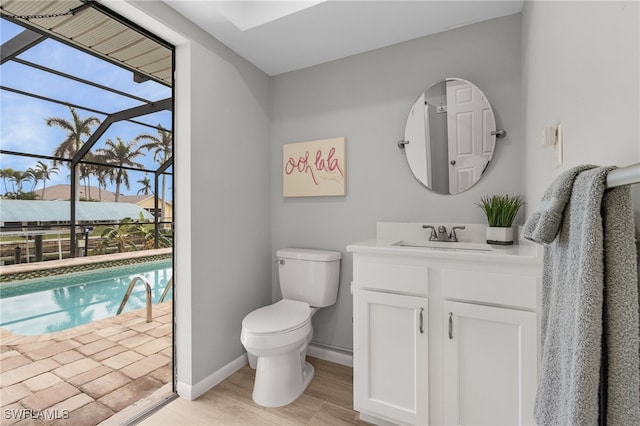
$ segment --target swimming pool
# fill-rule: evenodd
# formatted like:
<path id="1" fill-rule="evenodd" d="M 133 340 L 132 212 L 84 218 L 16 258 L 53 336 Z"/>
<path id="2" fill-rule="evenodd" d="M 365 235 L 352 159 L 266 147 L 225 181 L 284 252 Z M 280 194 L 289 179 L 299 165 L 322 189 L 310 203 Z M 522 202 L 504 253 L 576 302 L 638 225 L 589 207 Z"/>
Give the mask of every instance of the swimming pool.
<path id="1" fill-rule="evenodd" d="M 18 335 L 32 336 L 63 330 L 115 315 L 133 276 L 142 275 L 148 280 L 152 291 L 152 302 L 157 304 L 162 293 L 172 276 L 173 269 L 171 258 L 159 261 L 147 262 L 124 266 L 107 268 L 85 272 L 26 280 L 3 284 L 0 291 L 0 326 Z M 145 288 L 142 282 L 137 283 L 123 311 L 125 312 L 145 307 Z M 171 289 L 165 300 L 170 300 L 172 293 Z"/>

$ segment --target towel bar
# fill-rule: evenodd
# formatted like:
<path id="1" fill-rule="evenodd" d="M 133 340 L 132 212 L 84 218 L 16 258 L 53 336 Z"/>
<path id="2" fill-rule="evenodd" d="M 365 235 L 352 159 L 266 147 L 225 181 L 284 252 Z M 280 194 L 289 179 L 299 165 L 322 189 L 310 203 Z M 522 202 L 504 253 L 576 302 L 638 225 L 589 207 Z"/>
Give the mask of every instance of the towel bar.
<path id="1" fill-rule="evenodd" d="M 640 163 L 612 170 L 607 176 L 606 185 L 607 188 L 611 188 L 628 184 L 633 184 L 640 183 Z"/>

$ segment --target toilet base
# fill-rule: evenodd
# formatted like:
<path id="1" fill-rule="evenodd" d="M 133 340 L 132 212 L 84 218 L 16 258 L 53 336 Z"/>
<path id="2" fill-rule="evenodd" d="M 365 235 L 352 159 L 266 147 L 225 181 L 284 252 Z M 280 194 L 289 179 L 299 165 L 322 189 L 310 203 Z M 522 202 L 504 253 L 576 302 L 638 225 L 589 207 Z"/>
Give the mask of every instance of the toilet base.
<path id="1" fill-rule="evenodd" d="M 253 392 L 252 396 L 255 403 L 265 407 L 278 407 L 287 405 L 296 400 L 305 390 L 311 381 L 314 375 L 314 367 L 309 363 L 305 361 L 301 369 L 301 361 L 299 352 L 295 352 L 275 357 L 259 357 L 258 362 Z"/>

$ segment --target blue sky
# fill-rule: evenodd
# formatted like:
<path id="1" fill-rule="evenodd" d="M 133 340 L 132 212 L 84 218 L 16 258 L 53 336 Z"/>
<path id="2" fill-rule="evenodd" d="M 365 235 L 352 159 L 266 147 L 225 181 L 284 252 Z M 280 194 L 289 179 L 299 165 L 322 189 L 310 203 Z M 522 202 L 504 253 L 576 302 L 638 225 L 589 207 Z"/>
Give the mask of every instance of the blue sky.
<path id="1" fill-rule="evenodd" d="M 67 106 L 0 90 L 0 146 L 5 150 L 52 156 L 54 149 L 67 137 L 64 130 L 46 125 L 47 117 L 59 117 L 70 120 L 71 115 Z M 124 69 L 51 39 L 48 39 L 18 56 L 18 58 L 41 65 L 153 101 L 171 97 L 171 88 L 151 81 L 135 84 L 132 72 Z M 0 65 L 0 85 L 24 91 L 109 113 L 141 105 L 142 102 L 20 64 L 10 61 Z M 118 136 L 127 143 L 142 133 L 157 136 L 157 131 L 152 128 L 127 122 L 114 123 L 93 148 L 102 147 L 107 139 L 115 141 Z M 0 158 L 0 168 L 10 168 L 23 171 L 35 166 L 41 160 L 2 154 Z M 172 129 L 172 114 L 169 110 L 134 119 L 154 126 L 159 124 L 168 129 Z M 0 43 L 4 43 L 24 29 L 19 26 L 1 18 L 0 23 Z M 135 195 L 141 186 L 136 181 L 144 178 L 144 172 L 129 172 L 130 190 L 121 187 L 122 194 Z M 57 175 L 47 182 L 47 186 L 69 183 L 69 169 L 62 164 Z M 138 161 L 151 171 L 158 167 L 150 153 L 144 157 L 138 157 Z M 77 109 L 81 117 L 96 116 L 102 121 L 106 116 L 85 110 Z M 116 186 L 112 184 L 106 188 L 114 192 Z M 32 187 L 28 182 L 24 189 L 29 191 Z M 91 183 L 97 187 L 95 177 Z M 43 187 L 41 182 L 37 188 Z"/>

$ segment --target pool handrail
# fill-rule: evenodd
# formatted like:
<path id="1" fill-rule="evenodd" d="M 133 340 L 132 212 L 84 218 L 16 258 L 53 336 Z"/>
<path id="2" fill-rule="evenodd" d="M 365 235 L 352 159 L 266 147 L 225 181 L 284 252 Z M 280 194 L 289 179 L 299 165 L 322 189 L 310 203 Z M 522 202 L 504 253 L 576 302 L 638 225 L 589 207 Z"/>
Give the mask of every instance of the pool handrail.
<path id="1" fill-rule="evenodd" d="M 173 277 L 171 277 L 160 298 L 158 303 L 162 303 L 166 297 L 168 293 L 168 292 L 173 286 Z"/>
<path id="2" fill-rule="evenodd" d="M 145 286 L 146 294 L 146 322 L 148 323 L 152 321 L 152 304 L 151 287 L 148 281 L 144 276 L 140 275 L 135 275 L 132 279 L 126 292 L 121 303 L 116 315 L 121 314 L 134 288 L 137 281 L 142 281 Z"/>

